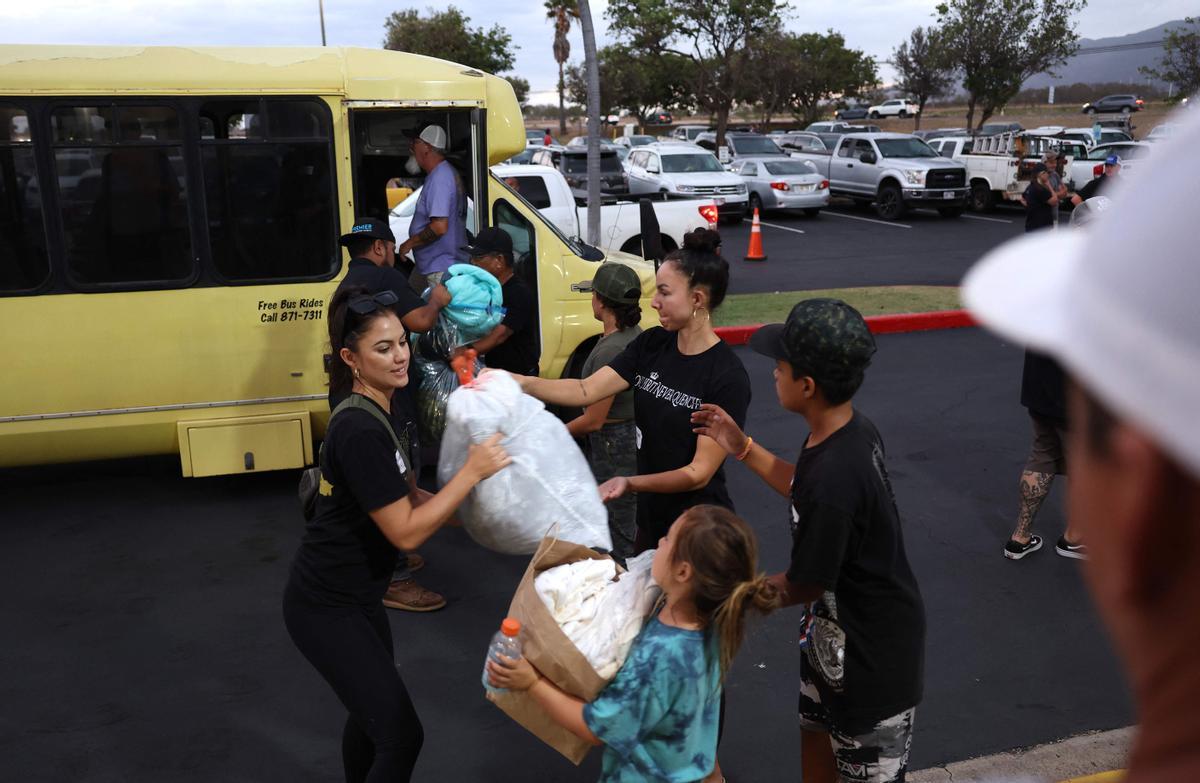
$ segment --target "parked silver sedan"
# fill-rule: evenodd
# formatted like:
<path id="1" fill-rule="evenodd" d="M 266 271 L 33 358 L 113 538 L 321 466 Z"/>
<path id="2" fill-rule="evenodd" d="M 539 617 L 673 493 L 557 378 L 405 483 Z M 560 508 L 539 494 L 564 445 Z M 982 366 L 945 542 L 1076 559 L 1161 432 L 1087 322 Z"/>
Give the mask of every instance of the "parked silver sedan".
<path id="1" fill-rule="evenodd" d="M 811 161 L 770 157 L 758 158 L 745 158 L 735 161 L 732 171 L 739 175 L 747 185 L 749 193 L 748 211 L 751 215 L 756 207 L 761 212 L 768 210 L 803 210 L 806 215 L 814 217 L 830 203 L 829 181 L 817 171 L 816 167 Z"/>

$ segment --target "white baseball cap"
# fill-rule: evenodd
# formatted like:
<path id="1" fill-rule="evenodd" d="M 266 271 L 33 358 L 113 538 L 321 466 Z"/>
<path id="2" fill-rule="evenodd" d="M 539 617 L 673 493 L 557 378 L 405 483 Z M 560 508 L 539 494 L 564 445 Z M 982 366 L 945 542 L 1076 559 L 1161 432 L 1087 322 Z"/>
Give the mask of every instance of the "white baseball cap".
<path id="1" fill-rule="evenodd" d="M 1091 394 L 1121 419 L 1140 429 L 1195 475 L 1200 475 L 1200 256 L 1196 228 L 1196 184 L 1200 179 L 1200 113 L 1192 113 L 1171 139 L 1158 143 L 1134 176 L 1122 176 L 1110 184 L 1111 205 L 1084 229 L 1037 232 L 994 249 L 970 270 L 963 283 L 963 301 L 980 322 L 1005 337 L 1055 357 Z"/>
<path id="2" fill-rule="evenodd" d="M 429 125 L 422 130 L 418 137 L 420 139 L 439 151 L 444 151 L 447 146 L 447 136 L 446 132 L 441 126 L 435 125 Z"/>

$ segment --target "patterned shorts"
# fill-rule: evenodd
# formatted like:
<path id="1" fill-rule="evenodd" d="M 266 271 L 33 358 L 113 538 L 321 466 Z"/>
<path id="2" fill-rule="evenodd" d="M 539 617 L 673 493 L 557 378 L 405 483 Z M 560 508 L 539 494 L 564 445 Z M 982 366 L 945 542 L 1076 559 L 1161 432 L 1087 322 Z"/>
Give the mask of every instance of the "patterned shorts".
<path id="1" fill-rule="evenodd" d="M 829 733 L 840 780 L 844 783 L 904 783 L 911 743 L 915 707 L 878 722 L 866 732 L 853 735 L 840 731 L 822 704 L 816 687 L 809 677 L 808 667 L 801 665 L 800 720 L 802 730 Z"/>

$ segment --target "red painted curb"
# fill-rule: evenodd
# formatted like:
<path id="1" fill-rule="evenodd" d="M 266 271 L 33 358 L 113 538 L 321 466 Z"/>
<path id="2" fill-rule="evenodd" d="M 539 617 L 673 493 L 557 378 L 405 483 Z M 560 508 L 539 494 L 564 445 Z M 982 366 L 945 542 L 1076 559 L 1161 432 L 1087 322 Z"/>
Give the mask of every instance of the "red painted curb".
<path id="1" fill-rule="evenodd" d="M 864 318 L 873 334 L 888 334 L 970 327 L 978 324 L 966 310 L 950 310 L 920 313 L 868 316 Z M 745 345 L 749 340 L 751 335 L 763 325 L 716 327 L 714 332 L 730 345 Z"/>

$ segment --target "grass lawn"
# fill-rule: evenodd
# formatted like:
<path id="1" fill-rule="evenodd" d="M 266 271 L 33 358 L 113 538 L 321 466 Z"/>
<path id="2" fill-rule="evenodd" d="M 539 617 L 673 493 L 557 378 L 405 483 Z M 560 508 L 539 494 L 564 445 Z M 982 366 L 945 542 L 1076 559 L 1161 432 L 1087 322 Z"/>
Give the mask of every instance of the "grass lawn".
<path id="1" fill-rule="evenodd" d="M 750 294 L 729 295 L 714 315 L 714 326 L 734 326 L 784 321 L 795 302 L 808 298 L 826 297 L 842 299 L 859 310 L 865 316 L 886 314 L 924 312 L 957 309 L 961 307 L 958 288 L 953 286 L 880 286 Z"/>

